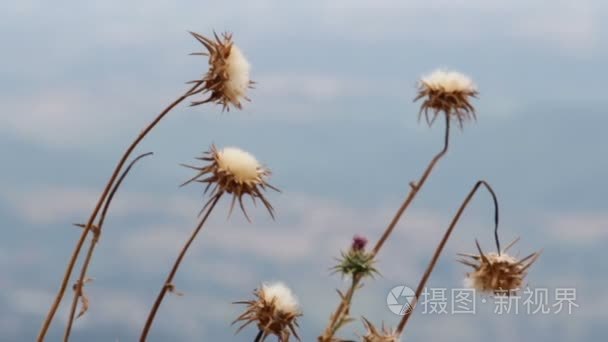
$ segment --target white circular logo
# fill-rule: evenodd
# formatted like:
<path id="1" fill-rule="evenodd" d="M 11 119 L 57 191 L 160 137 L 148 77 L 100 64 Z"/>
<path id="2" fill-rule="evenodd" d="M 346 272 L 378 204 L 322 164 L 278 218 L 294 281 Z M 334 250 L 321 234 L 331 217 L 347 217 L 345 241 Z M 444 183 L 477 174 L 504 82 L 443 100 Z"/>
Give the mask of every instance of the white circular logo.
<path id="1" fill-rule="evenodd" d="M 388 293 L 386 301 L 387 301 L 387 305 L 390 311 L 397 315 L 404 315 L 411 310 L 415 296 L 415 292 L 410 288 L 404 285 L 400 285 L 395 287 Z"/>

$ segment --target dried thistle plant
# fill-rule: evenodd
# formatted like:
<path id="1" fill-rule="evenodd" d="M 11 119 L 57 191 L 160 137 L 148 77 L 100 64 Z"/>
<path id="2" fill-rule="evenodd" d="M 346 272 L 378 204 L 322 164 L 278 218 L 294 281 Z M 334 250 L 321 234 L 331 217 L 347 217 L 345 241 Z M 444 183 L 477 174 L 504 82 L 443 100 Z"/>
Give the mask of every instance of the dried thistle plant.
<path id="1" fill-rule="evenodd" d="M 290 289 L 282 283 L 279 282 L 270 284 L 264 284 L 258 289 L 254 291 L 255 300 L 234 302 L 237 304 L 242 304 L 246 305 L 245 312 L 238 317 L 232 324 L 239 322 L 244 322 L 237 330 L 237 333 L 247 326 L 252 323 L 256 323 L 259 331 L 254 341 L 264 341 L 269 335 L 275 335 L 280 342 L 287 342 L 292 334 L 298 341 L 300 339 L 297 333 L 298 324 L 296 319 L 302 315 L 297 300 Z"/>
<path id="2" fill-rule="evenodd" d="M 442 112 L 446 115 L 455 117 L 458 121 L 460 127 L 462 127 L 464 120 L 475 119 L 475 109 L 469 100 L 478 94 L 476 87 L 472 80 L 467 76 L 459 72 L 442 70 L 437 70 L 422 78 L 419 83 L 418 94 L 414 101 L 425 98 L 419 112 L 419 120 L 423 113 L 424 113 L 427 124 L 432 125 L 438 115 Z"/>
<path id="3" fill-rule="evenodd" d="M 510 294 L 520 289 L 529 267 L 539 258 L 541 252 L 535 252 L 520 260 L 506 253 L 518 240 L 518 238 L 501 251 L 484 254 L 477 240 L 476 245 L 479 255 L 459 253 L 459 255 L 464 258 L 458 261 L 473 268 L 473 272 L 467 273 L 465 280 L 465 284 L 474 289 L 481 292 L 500 294 Z"/>
<path id="4" fill-rule="evenodd" d="M 442 239 L 436 248 L 431 260 L 420 281 L 416 289 L 414 298 L 410 304 L 410 308 L 402 318 L 396 330 L 397 336 L 402 336 L 406 325 L 413 313 L 418 300 L 423 292 L 427 282 L 435 267 L 441 254 L 460 218 L 466 208 L 480 187 L 484 187 L 490 194 L 492 198 L 494 206 L 494 236 L 498 252 L 500 249 L 500 243 L 498 234 L 499 222 L 499 212 L 498 199 L 496 194 L 492 187 L 486 181 L 480 180 L 473 187 L 465 198 L 452 219 Z M 500 281 L 508 278 L 510 282 L 509 286 L 516 283 L 510 279 L 511 276 L 520 276 L 519 268 L 515 268 L 509 267 L 507 271 L 503 268 L 502 259 L 494 259 L 500 260 L 500 264 L 484 264 L 484 271 L 489 273 L 483 274 L 483 281 L 488 280 L 491 284 L 495 278 L 495 273 L 488 272 L 495 272 L 499 273 L 498 282 L 506 286 L 505 283 Z M 483 254 L 479 247 L 480 254 L 479 259 Z M 514 244 L 510 244 L 505 250 L 511 247 Z M 533 256 L 523 259 L 524 262 Z M 492 268 L 492 271 L 487 271 L 488 268 Z M 472 254 L 473 261 L 476 257 Z M 509 263 L 511 259 L 506 259 Z M 485 263 L 482 259 L 481 263 Z"/>
<path id="5" fill-rule="evenodd" d="M 198 171 L 194 177 L 182 184 L 182 186 L 193 182 L 198 182 L 206 184 L 205 193 L 211 188 L 210 198 L 205 204 L 200 213 L 203 217 L 180 252 L 169 273 L 151 309 L 141 334 L 140 341 L 146 340 L 159 307 L 167 292 L 177 293 L 173 280 L 186 253 L 198 234 L 202 229 L 207 219 L 221 197 L 226 193 L 233 196 L 230 208 L 229 215 L 234 207 L 237 197 L 244 214 L 249 220 L 242 201 L 242 195 L 249 195 L 254 201 L 258 197 L 263 203 L 270 214 L 274 219 L 272 206 L 262 194 L 260 189 L 264 190 L 268 187 L 277 191 L 279 190 L 269 185 L 265 179 L 270 175 L 270 170 L 262 166 L 253 155 L 234 147 L 230 147 L 219 150 L 214 146 L 199 159 L 209 163 L 202 167 L 187 166 Z"/>
<path id="6" fill-rule="evenodd" d="M 210 67 L 207 73 L 199 80 L 191 81 L 191 83 L 199 83 L 203 86 L 192 94 L 204 93 L 203 94 L 209 93 L 209 97 L 204 100 L 192 102 L 192 106 L 213 102 L 222 105 L 223 110 L 229 111 L 231 105 L 239 109 L 242 108 L 241 100 L 250 100 L 246 95 L 247 90 L 256 82 L 250 81 L 250 65 L 241 50 L 236 46 L 232 40 L 232 34 L 228 33 L 223 33 L 220 37 L 214 33 L 214 40 L 193 32 L 190 33 L 206 48 L 207 52 L 194 53 L 194 55 L 203 55 L 209 57 L 209 63 Z"/>
<path id="7" fill-rule="evenodd" d="M 87 223 L 81 225 L 83 232 L 70 261 L 61 287 L 38 336 L 38 342 L 43 340 L 64 294 L 66 286 L 85 239 L 91 231 L 94 235 L 79 277 L 74 286 L 74 299 L 64 339 L 68 341 L 79 299 L 82 307 L 76 318 L 89 309 L 89 298 L 85 295 L 84 286 L 90 279 L 87 275 L 87 270 L 107 212 L 113 196 L 131 166 L 117 178 L 130 155 L 139 143 L 162 119 L 171 110 L 185 99 L 198 94 L 207 95 L 204 99 L 191 102 L 192 107 L 212 102 L 221 106 L 224 112 L 234 107 L 241 110 L 243 101 L 248 101 L 247 92 L 254 83 L 250 78 L 250 65 L 242 52 L 234 43 L 231 33 L 215 34 L 213 39 L 190 32 L 207 50 L 193 54 L 208 56 L 209 68 L 202 78 L 189 82 L 194 85 L 156 117 L 129 146 L 116 167 Z M 338 291 L 341 301 L 319 342 L 340 341 L 334 336 L 339 328 L 352 320 L 349 313 L 354 294 L 363 279 L 378 273 L 374 265 L 376 256 L 440 159 L 448 152 L 450 120 L 455 118 L 462 129 L 464 121 L 476 119 L 475 109 L 470 100 L 479 94 L 471 78 L 454 71 L 438 70 L 420 79 L 416 101 L 423 99 L 419 113 L 419 121 L 423 114 L 428 125 L 432 126 L 438 115 L 443 114 L 446 121 L 444 147 L 431 161 L 417 183 L 410 182 L 410 190 L 405 200 L 372 250 L 366 251 L 367 239 L 356 235 L 349 249 L 343 253 L 333 271 L 353 280 L 347 294 Z M 145 341 L 161 303 L 167 292 L 177 293 L 173 280 L 186 253 L 224 193 L 232 196 L 228 217 L 232 213 L 237 201 L 246 219 L 251 221 L 243 202 L 243 196 L 248 195 L 254 203 L 259 199 L 274 219 L 274 208 L 264 196 L 266 188 L 280 191 L 266 181 L 271 171 L 263 166 L 250 154 L 237 148 L 229 147 L 219 150 L 214 145 L 199 159 L 207 164 L 201 167 L 184 165 L 197 171 L 196 175 L 181 185 L 197 182 L 205 184 L 204 193 L 211 194 L 200 213 L 203 217 L 180 252 L 155 301 L 142 332 L 140 340 Z M 519 289 L 530 267 L 538 258 L 540 253 L 533 253 L 520 260 L 505 253 L 515 242 L 501 251 L 498 236 L 498 205 L 495 193 L 485 181 L 479 181 L 462 204 L 434 253 L 433 257 L 417 288 L 414 301 L 396 329 L 377 328 L 369 320 L 362 318 L 367 332 L 361 337 L 364 342 L 398 342 L 421 293 L 437 262 L 440 255 L 463 211 L 479 187 L 484 185 L 493 197 L 495 208 L 495 233 L 497 252 L 484 254 L 476 240 L 478 254 L 460 254 L 463 258 L 460 262 L 473 268 L 466 278 L 472 287 L 483 292 L 500 293 Z M 281 342 L 288 341 L 292 335 L 299 340 L 297 318 L 303 315 L 290 289 L 281 283 L 264 284 L 253 292 L 256 299 L 235 303 L 246 305 L 245 311 L 233 323 L 242 322 L 237 332 L 255 322 L 259 331 L 254 341 L 263 341 L 272 334 Z M 101 209 L 101 218 L 95 223 Z"/>
<path id="8" fill-rule="evenodd" d="M 243 202 L 243 196 L 247 195 L 255 202 L 256 198 L 260 199 L 266 208 L 270 215 L 274 218 L 273 207 L 263 195 L 262 191 L 265 191 L 267 187 L 280 193 L 280 190 L 269 184 L 265 179 L 271 174 L 270 170 L 261 165 L 254 156 L 238 148 L 232 147 L 226 147 L 220 151 L 213 144 L 209 151 L 205 152 L 203 156 L 196 159 L 209 163 L 201 167 L 182 164 L 184 166 L 196 170 L 197 174 L 192 178 L 182 184 L 181 187 L 193 182 L 206 183 L 205 194 L 211 189 L 211 198 L 203 208 L 203 211 L 214 197 L 227 193 L 233 195 L 229 213 L 231 214 L 237 200 L 244 215 L 250 221 Z"/>
<path id="9" fill-rule="evenodd" d="M 446 126 L 445 125 L 444 145 L 443 149 L 437 154 L 434 157 L 426 168 L 418 182 L 410 182 L 411 190 L 389 225 L 373 249 L 374 254 L 377 254 L 392 232 L 397 223 L 405 211 L 409 206 L 429 176 L 437 162 L 447 153 L 449 145 L 450 120 L 452 116 L 456 117 L 461 125 L 464 120 L 471 116 L 475 118 L 475 109 L 469 101 L 471 97 L 477 96 L 477 91 L 472 80 L 463 74 L 456 72 L 447 72 L 439 70 L 421 79 L 418 94 L 413 101 L 424 99 L 419 111 L 419 117 L 424 112 L 426 116 L 428 124 L 431 125 L 440 113 L 444 114 Z M 433 117 L 429 118 L 428 114 L 431 109 Z"/>
<path id="10" fill-rule="evenodd" d="M 371 252 L 373 258 L 377 255 L 394 230 L 397 224 L 425 183 L 438 161 L 447 153 L 449 145 L 450 122 L 452 117 L 456 118 L 461 126 L 464 120 L 475 117 L 475 110 L 469 99 L 477 95 L 477 91 L 471 79 L 463 74 L 455 72 L 436 71 L 430 75 L 421 79 L 417 95 L 413 101 L 424 99 L 419 111 L 419 118 L 422 113 L 426 114 L 427 123 L 431 126 L 438 114 L 443 113 L 445 118 L 445 124 L 444 144 L 442 150 L 436 154 L 430 162 L 417 182 L 409 182 L 410 190 L 405 199 L 375 245 Z M 332 342 L 335 334 L 347 319 L 348 313 L 354 292 L 359 288 L 360 277 L 353 277 L 353 283 L 346 294 L 339 291 L 341 300 L 337 308 L 331 315 L 327 326 L 318 340 L 322 342 Z M 429 117 L 429 110 L 433 117 Z"/>
<path id="11" fill-rule="evenodd" d="M 90 233 L 94 233 L 87 255 L 87 260 L 82 266 L 79 279 L 75 283 L 75 298 L 72 305 L 73 308 L 83 292 L 81 288 L 88 276 L 87 271 L 95 246 L 99 239 L 100 225 L 95 222 L 102 207 L 108 207 L 109 195 L 129 157 L 139 144 L 168 113 L 187 98 L 196 94 L 210 92 L 209 98 L 203 101 L 194 102 L 193 105 L 214 102 L 222 105 L 223 109 L 227 110 L 229 104 L 241 109 L 241 100 L 246 99 L 245 92 L 253 83 L 249 78 L 250 66 L 240 50 L 233 44 L 231 34 L 225 33 L 222 40 L 216 34 L 216 43 L 198 34 L 192 34 L 208 48 L 208 54 L 211 67 L 204 78 L 193 82 L 192 87 L 170 104 L 148 124 L 127 148 L 115 167 L 96 204 L 84 226 L 80 237 L 69 260 L 57 294 L 43 322 L 37 338 L 38 341 L 43 341 L 65 294 L 75 266 L 84 244 Z M 65 338 L 68 339 L 76 310 L 72 308 Z"/>

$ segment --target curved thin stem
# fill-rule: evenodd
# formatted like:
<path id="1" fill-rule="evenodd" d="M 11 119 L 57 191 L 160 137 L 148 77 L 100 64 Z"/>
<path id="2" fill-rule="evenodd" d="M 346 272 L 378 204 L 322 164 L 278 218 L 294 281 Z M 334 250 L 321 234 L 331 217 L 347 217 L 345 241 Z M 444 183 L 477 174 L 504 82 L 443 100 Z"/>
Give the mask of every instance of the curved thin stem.
<path id="1" fill-rule="evenodd" d="M 223 193 L 221 192 L 213 196 L 209 203 L 211 203 L 203 217 L 191 235 L 189 239 L 183 247 L 160 291 L 150 312 L 140 337 L 140 341 L 142 342 L 146 341 L 148 334 L 161 303 L 168 291 L 174 291 L 173 279 L 188 249 L 202 228 L 207 219 Z"/>
<path id="2" fill-rule="evenodd" d="M 375 257 L 391 234 L 404 213 L 410 205 L 430 175 L 437 162 L 447 153 L 449 146 L 450 120 L 450 116 L 445 113 L 445 125 L 444 145 L 441 151 L 434 156 L 420 178 L 417 183 L 410 183 L 410 191 L 404 201 L 372 250 L 372 255 Z M 354 292 L 359 287 L 357 286 L 361 279 L 353 279 L 353 285 L 342 299 L 336 311 L 331 317 L 330 323 L 326 328 L 323 335 L 319 337 L 319 341 L 331 341 L 336 330 L 336 325 L 340 320 L 350 305 Z"/>
<path id="3" fill-rule="evenodd" d="M 118 179 L 110 192 L 102 210 L 98 223 L 90 244 L 85 260 L 81 269 L 80 276 L 75 285 L 74 297 L 71 306 L 69 320 L 64 335 L 64 341 L 67 342 L 70 336 L 71 330 L 75 317 L 78 300 L 83 295 L 82 288 L 84 285 L 88 268 L 90 264 L 95 247 L 98 241 L 110 205 L 118 189 L 132 168 L 140 159 L 153 154 L 152 151 L 138 156 L 127 166 Z M 83 311 L 79 316 L 85 312 Z"/>
<path id="4" fill-rule="evenodd" d="M 153 155 L 153 152 L 148 152 L 138 156 L 133 160 L 131 162 L 123 172 L 110 193 L 106 202 L 102 210 L 98 224 L 99 229 L 101 229 L 103 225 L 108 211 L 111 203 L 116 192 L 134 165 L 140 160 L 145 157 Z"/>
<path id="5" fill-rule="evenodd" d="M 115 168 L 101 195 L 84 228 L 72 254 L 69 261 L 63 278 L 59 290 L 43 323 L 37 338 L 38 342 L 44 341 L 44 339 L 66 291 L 68 283 L 83 245 L 87 236 L 93 227 L 93 224 L 114 182 L 118 176 L 123 166 L 130 155 L 137 146 L 152 129 L 175 107 L 190 95 L 201 83 L 197 83 L 167 107 L 150 123 L 143 130 L 133 142 L 129 146 L 122 156 Z"/>
<path id="6" fill-rule="evenodd" d="M 396 335 L 401 336 L 408 321 L 412 314 L 428 280 L 443 250 L 463 212 L 481 185 L 487 189 L 492 196 L 495 208 L 495 224 L 494 231 L 498 247 L 498 202 L 496 194 L 488 183 L 482 180 L 481 180 L 476 183 L 463 202 L 456 213 L 451 222 L 442 239 L 437 247 L 433 256 L 417 288 L 409 310 L 405 314 L 402 318 L 396 330 Z"/>
<path id="7" fill-rule="evenodd" d="M 495 222 L 494 233 L 495 242 L 497 250 L 497 254 L 500 255 L 501 253 L 501 247 L 498 233 L 499 223 L 499 209 L 498 200 L 496 195 L 492 188 L 485 182 L 483 182 L 485 187 L 489 191 L 492 196 L 493 201 L 495 209 L 494 222 Z"/>
<path id="8" fill-rule="evenodd" d="M 254 342 L 258 342 L 261 341 L 264 334 L 264 331 L 261 329 L 260 329 L 254 340 Z"/>

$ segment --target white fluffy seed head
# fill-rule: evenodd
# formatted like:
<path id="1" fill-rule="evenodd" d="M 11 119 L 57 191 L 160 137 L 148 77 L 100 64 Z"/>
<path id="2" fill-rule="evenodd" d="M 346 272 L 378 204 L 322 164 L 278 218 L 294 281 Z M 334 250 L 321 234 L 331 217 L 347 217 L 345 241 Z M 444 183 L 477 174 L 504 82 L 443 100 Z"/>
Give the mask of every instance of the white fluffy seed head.
<path id="1" fill-rule="evenodd" d="M 522 270 L 523 266 L 519 263 L 517 259 L 505 253 L 499 254 L 492 252 L 484 255 L 487 261 L 480 259 L 480 266 L 475 271 L 468 274 L 464 281 L 465 287 L 476 289 L 477 291 L 484 292 L 506 291 L 515 290 L 520 287 L 524 275 Z"/>
<path id="2" fill-rule="evenodd" d="M 235 180 L 240 183 L 258 183 L 260 180 L 260 171 L 262 168 L 260 164 L 254 156 L 247 152 L 235 147 L 227 147 L 217 152 L 217 162 L 220 169 L 230 172 L 234 177 Z"/>
<path id="3" fill-rule="evenodd" d="M 298 303 L 297 299 L 293 294 L 291 290 L 284 284 L 280 282 L 268 284 L 263 284 L 261 294 L 262 298 L 265 302 L 270 303 L 274 300 L 274 305 L 278 311 L 285 313 L 290 313 L 295 314 L 298 310 Z"/>
<path id="4" fill-rule="evenodd" d="M 443 70 L 444 69 L 439 69 L 421 78 L 422 85 L 434 91 L 455 92 L 471 93 L 476 92 L 476 87 L 471 78 L 459 72 Z"/>
<path id="5" fill-rule="evenodd" d="M 237 46 L 233 44 L 230 49 L 230 53 L 226 61 L 226 71 L 228 79 L 225 83 L 224 91 L 230 99 L 234 99 L 237 103 L 246 98 L 246 92 L 250 85 L 250 65 L 241 50 Z"/>

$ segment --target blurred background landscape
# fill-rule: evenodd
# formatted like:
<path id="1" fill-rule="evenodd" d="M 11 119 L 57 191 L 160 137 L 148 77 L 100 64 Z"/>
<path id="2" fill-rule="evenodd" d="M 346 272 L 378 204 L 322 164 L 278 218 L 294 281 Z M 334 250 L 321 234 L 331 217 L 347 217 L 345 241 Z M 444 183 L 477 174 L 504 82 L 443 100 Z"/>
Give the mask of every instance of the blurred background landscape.
<path id="1" fill-rule="evenodd" d="M 249 225 L 238 211 L 227 221 L 228 203 L 223 201 L 188 255 L 175 283 L 183 297 L 169 296 L 162 305 L 149 341 L 249 341 L 257 331 L 250 327 L 235 337 L 230 323 L 243 309 L 229 303 L 249 298 L 261 281 L 282 280 L 294 290 L 302 304 L 301 332 L 304 341 L 314 341 L 339 301 L 334 289 L 348 284 L 328 270 L 355 233 L 376 240 L 429 160 L 442 147 L 443 121 L 430 128 L 417 122 L 418 104 L 412 104 L 417 78 L 439 67 L 453 68 L 471 76 L 479 86 L 478 121 L 452 131 L 450 152 L 440 163 L 378 258 L 382 276 L 368 282 L 356 299 L 352 314 L 394 327 L 400 319 L 387 309 L 386 294 L 397 284 L 415 287 L 453 213 L 477 179 L 489 180 L 500 197 L 503 245 L 519 235 L 521 256 L 543 248 L 544 253 L 526 278 L 532 288 L 576 288 L 578 306 L 572 314 L 496 315 L 486 308 L 475 315 L 414 315 L 406 333 L 406 340 L 465 341 L 598 341 L 606 336 L 608 268 L 603 259 L 608 235 L 607 116 L 608 3 L 602 0 L 422 1 L 170 1 L 166 0 L 82 2 L 21 0 L 0 2 L 0 39 L 3 43 L 0 67 L 0 227 L 0 336 L 2 341 L 33 341 L 58 287 L 79 231 L 70 224 L 85 220 L 123 148 L 155 114 L 186 89 L 184 82 L 200 77 L 207 69 L 207 59 L 187 55 L 202 48 L 187 32 L 230 31 L 251 62 L 256 86 L 243 110 L 221 113 L 220 106 L 179 107 L 143 142 L 138 151 L 156 153 L 138 164 L 117 195 L 90 270 L 95 280 L 85 288 L 92 302 L 89 312 L 75 323 L 73 341 L 136 341 L 151 305 L 171 263 L 194 225 L 203 201 L 201 186 L 177 187 L 193 174 L 178 163 L 189 163 L 212 144 L 245 148 L 274 171 L 270 182 L 284 191 L 268 195 L 278 214 L 274 223 L 262 208 L 252 209 L 254 223 Z M 487 251 L 492 248 L 492 201 L 481 191 L 465 214 L 430 281 L 429 287 L 461 288 L 466 267 L 455 262 L 456 252 L 473 252 L 476 237 Z M 67 313 L 63 307 L 53 325 L 48 341 L 61 340 Z M 340 336 L 354 338 L 365 329 L 356 321 Z"/>

